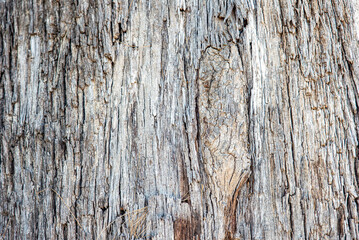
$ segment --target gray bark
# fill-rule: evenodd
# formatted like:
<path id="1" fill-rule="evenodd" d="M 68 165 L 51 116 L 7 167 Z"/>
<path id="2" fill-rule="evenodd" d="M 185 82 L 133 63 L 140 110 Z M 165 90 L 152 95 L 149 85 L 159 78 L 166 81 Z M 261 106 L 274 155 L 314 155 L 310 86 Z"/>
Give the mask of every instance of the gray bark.
<path id="1" fill-rule="evenodd" d="M 359 239 L 358 203 L 358 159 L 359 35 L 358 5 L 355 0 L 296 0 L 226 0 L 195 1 L 191 0 L 160 1 L 156 0 L 84 0 L 78 1 L 56 0 L 0 0 L 0 237 L 7 239 L 288 239 Z"/>

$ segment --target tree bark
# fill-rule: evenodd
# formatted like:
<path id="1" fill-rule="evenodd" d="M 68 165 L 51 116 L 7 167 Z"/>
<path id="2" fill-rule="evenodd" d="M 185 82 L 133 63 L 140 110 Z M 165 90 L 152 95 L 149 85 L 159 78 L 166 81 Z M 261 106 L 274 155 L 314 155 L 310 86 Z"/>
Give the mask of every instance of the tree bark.
<path id="1" fill-rule="evenodd" d="M 56 0 L 0 0 L 0 237 L 7 239 L 289 239 L 358 239 L 359 117 L 358 113 L 359 87 L 359 7 L 355 0 L 310 1 L 306 0 L 226 0 L 195 1 L 191 0 L 160 1 L 156 0 L 84 0 L 78 1 Z"/>

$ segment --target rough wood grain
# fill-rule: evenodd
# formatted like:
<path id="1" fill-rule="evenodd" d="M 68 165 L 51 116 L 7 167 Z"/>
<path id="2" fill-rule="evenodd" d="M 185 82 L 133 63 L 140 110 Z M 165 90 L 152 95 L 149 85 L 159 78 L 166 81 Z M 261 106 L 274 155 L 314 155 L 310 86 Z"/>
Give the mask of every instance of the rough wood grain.
<path id="1" fill-rule="evenodd" d="M 358 142 L 359 8 L 356 0 L 269 0 L 213 0 L 205 1 L 183 0 L 166 1 L 114 0 L 83 0 L 79 1 L 51 0 L 0 0 L 0 237 L 7 239 L 288 239 L 358 239 L 358 174 Z"/>

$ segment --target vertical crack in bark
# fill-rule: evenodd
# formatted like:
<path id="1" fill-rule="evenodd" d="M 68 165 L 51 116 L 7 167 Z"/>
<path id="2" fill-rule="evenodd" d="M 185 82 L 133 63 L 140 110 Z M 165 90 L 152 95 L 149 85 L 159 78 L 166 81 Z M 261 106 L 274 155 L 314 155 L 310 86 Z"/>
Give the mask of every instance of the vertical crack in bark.
<path id="1" fill-rule="evenodd" d="M 200 94 L 199 91 L 198 83 L 199 79 L 199 69 L 197 69 L 196 74 L 196 86 L 197 92 L 195 98 L 195 111 L 196 119 L 197 133 L 196 140 L 198 159 L 201 164 L 202 162 L 202 157 L 201 152 L 202 154 L 201 147 L 201 140 L 200 133 L 201 135 L 200 121 L 199 106 L 198 99 Z"/>
<path id="2" fill-rule="evenodd" d="M 294 124 L 292 110 L 291 98 L 290 87 L 290 80 L 291 79 L 287 78 L 287 82 L 286 87 L 287 87 L 288 103 L 288 109 L 290 117 L 290 125 L 291 129 L 290 129 L 291 147 L 291 152 L 293 163 L 294 172 L 297 168 L 296 167 L 295 148 L 294 137 L 293 138 Z M 293 175 L 295 176 L 294 181 L 295 179 L 295 184 L 296 186 L 293 187 L 297 187 L 297 181 L 296 176 L 298 175 Z M 290 194 L 292 194 L 291 192 Z"/>
<path id="3" fill-rule="evenodd" d="M 184 202 L 191 204 L 191 199 L 189 186 L 187 174 L 187 169 L 184 161 L 184 157 L 181 157 L 181 162 L 179 168 L 182 173 L 180 174 L 181 178 L 180 180 L 182 185 L 180 188 L 181 188 L 181 201 Z M 187 146 L 187 152 L 189 159 L 190 163 L 192 161 L 191 156 L 191 152 L 190 148 L 188 132 L 186 120 L 184 119 L 183 118 L 184 132 L 185 136 L 186 136 L 185 140 L 187 143 L 186 148 Z"/>
<path id="4" fill-rule="evenodd" d="M 304 235 L 305 233 L 304 238 L 307 239 L 308 239 L 309 236 L 308 235 L 306 223 L 307 222 L 307 218 L 305 210 L 303 206 L 303 202 L 302 201 L 304 200 L 301 200 L 300 204 L 303 217 L 304 227 Z"/>

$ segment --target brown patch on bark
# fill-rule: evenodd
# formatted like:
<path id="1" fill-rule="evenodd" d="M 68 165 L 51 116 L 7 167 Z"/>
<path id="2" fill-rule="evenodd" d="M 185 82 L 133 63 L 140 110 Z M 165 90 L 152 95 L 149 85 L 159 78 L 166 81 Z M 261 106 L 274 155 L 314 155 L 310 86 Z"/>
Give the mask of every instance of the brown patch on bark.
<path id="1" fill-rule="evenodd" d="M 194 213 L 196 214 L 192 214 L 191 224 L 192 232 L 192 239 L 196 240 L 199 239 L 200 239 L 201 231 L 201 224 L 200 217 L 198 213 Z"/>
<path id="2" fill-rule="evenodd" d="M 226 210 L 226 215 L 225 219 L 226 225 L 227 226 L 225 240 L 232 240 L 236 239 L 233 236 L 236 231 L 237 221 L 236 216 L 238 201 L 238 196 L 243 185 L 247 182 L 249 175 L 250 174 L 248 174 L 241 178 L 239 182 L 235 192 L 231 199 L 229 199 L 230 204 Z"/>
<path id="3" fill-rule="evenodd" d="M 174 239 L 177 240 L 186 239 L 190 239 L 192 234 L 191 233 L 191 223 L 189 220 L 183 219 L 178 219 L 174 221 Z"/>
<path id="4" fill-rule="evenodd" d="M 192 216 L 191 220 L 185 219 L 178 219 L 174 221 L 174 239 L 177 240 L 182 240 L 186 239 L 191 240 L 195 240 L 200 239 L 201 229 L 201 224 L 199 220 L 199 218 L 196 214 Z"/>

